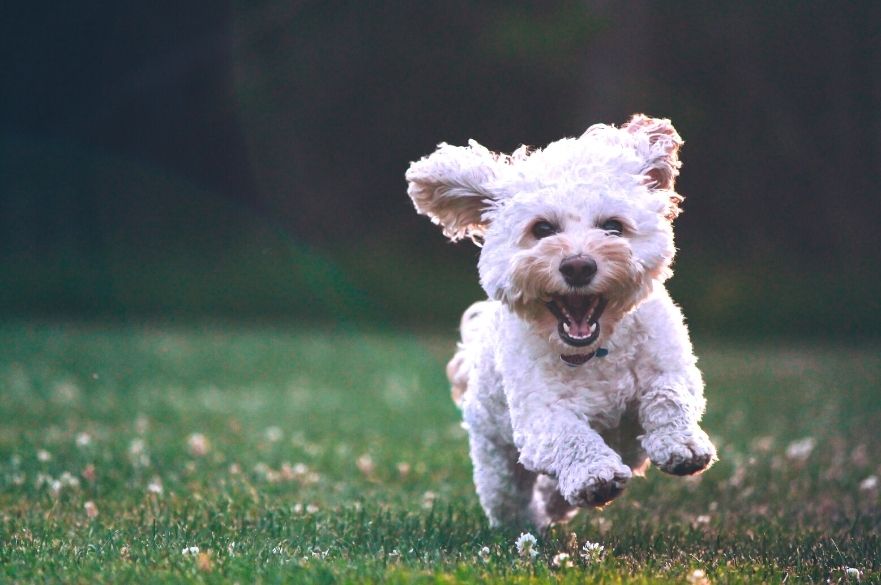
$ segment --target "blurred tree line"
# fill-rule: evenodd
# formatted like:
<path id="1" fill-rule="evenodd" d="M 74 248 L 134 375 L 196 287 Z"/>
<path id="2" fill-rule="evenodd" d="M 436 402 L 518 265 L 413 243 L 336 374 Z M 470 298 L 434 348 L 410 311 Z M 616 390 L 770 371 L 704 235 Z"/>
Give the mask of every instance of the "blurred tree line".
<path id="1" fill-rule="evenodd" d="M 880 333 L 881 199 L 875 186 L 881 167 L 881 6 L 876 2 L 738 2 L 558 1 L 538 3 L 452 0 L 444 2 L 230 1 L 149 4 L 83 2 L 46 8 L 27 4 L 5 9 L 0 27 L 0 249 L 0 315 L 139 316 L 317 317 L 451 326 L 457 312 L 478 295 L 473 246 L 447 246 L 433 224 L 414 214 L 405 193 L 403 170 L 441 141 L 462 144 L 470 137 L 501 151 L 578 134 L 594 122 L 622 122 L 635 111 L 670 117 L 686 141 L 679 189 L 687 199 L 677 232 L 680 257 L 671 287 L 698 331 L 735 334 L 874 335 Z"/>

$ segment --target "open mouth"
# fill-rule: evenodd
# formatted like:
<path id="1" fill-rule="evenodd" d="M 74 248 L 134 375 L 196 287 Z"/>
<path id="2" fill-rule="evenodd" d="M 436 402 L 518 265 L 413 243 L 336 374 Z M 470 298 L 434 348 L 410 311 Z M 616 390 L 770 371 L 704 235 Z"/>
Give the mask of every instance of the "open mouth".
<path id="1" fill-rule="evenodd" d="M 564 295 L 555 295 L 545 304 L 558 321 L 558 333 L 561 339 L 569 345 L 576 347 L 585 347 L 595 342 L 600 333 L 599 319 L 606 306 L 607 301 L 599 295 L 570 294 Z"/>

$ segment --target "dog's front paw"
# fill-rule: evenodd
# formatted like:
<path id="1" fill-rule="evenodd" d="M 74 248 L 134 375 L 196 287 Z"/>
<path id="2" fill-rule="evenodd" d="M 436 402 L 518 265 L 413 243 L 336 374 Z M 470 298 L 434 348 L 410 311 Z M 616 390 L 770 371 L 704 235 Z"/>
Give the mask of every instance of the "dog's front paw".
<path id="1" fill-rule="evenodd" d="M 706 469 L 716 461 L 716 449 L 705 432 L 697 426 L 680 429 L 671 429 L 655 431 L 644 436 L 642 440 L 642 444 L 651 461 L 664 472 L 676 475 L 690 475 L 698 473 Z"/>
<path id="2" fill-rule="evenodd" d="M 610 459 L 592 463 L 581 468 L 573 469 L 567 474 L 561 475 L 559 485 L 560 492 L 570 505 L 582 507 L 597 507 L 606 504 L 622 493 L 626 484 L 632 476 L 631 468 L 621 462 L 620 458 Z"/>

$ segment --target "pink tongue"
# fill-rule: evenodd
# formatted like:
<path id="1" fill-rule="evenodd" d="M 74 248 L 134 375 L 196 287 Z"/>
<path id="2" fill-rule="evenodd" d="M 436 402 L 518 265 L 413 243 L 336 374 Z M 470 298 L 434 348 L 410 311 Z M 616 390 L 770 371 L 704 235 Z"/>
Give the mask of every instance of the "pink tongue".
<path id="1" fill-rule="evenodd" d="M 589 335 L 591 329 L 589 321 L 586 317 L 583 321 L 579 322 L 571 322 L 569 328 L 569 335 L 575 337 L 585 337 Z"/>

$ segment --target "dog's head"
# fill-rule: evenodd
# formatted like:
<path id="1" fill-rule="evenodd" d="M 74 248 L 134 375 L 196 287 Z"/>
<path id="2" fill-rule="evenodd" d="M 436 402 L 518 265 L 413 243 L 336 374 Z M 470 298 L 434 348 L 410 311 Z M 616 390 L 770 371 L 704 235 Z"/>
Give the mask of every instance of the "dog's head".
<path id="1" fill-rule="evenodd" d="M 489 296 L 505 303 L 552 343 L 568 363 L 583 363 L 612 332 L 622 317 L 646 299 L 655 284 L 666 280 L 675 251 L 672 224 L 683 198 L 673 190 L 679 167 L 678 151 L 683 141 L 668 120 L 636 115 L 620 128 L 596 124 L 578 138 L 560 140 L 532 153 L 523 146 L 511 155 L 494 154 L 472 140 L 467 148 L 441 144 L 434 153 L 411 165 L 407 173 L 408 192 L 418 211 L 442 226 L 444 233 L 454 241 L 465 237 L 484 242 L 479 263 L 480 281 Z"/>

